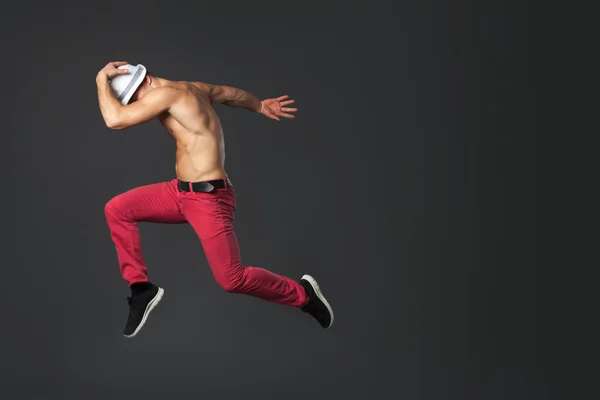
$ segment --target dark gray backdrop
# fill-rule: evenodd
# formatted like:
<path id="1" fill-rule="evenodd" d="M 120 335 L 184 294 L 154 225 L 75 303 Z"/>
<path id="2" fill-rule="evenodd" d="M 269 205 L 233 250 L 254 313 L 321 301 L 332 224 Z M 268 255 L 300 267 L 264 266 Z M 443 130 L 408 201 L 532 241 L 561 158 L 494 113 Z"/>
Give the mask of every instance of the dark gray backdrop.
<path id="1" fill-rule="evenodd" d="M 111 398 L 181 399 L 193 397 L 212 399 L 546 399 L 545 371 L 540 360 L 535 279 L 535 136 L 531 86 L 529 82 L 527 7 L 438 1 L 333 3 L 311 6 L 296 2 L 206 2 L 18 3 L 15 13 L 5 14 L 3 41 L 11 69 L 4 98 L 8 201 L 14 192 L 14 205 L 7 204 L 0 341 L 0 384 L 9 399 Z M 174 177 L 174 144 L 156 121 L 121 132 L 106 129 L 96 103 L 95 73 L 112 59 L 144 64 L 156 74 L 170 79 L 199 80 L 242 87 L 262 98 L 290 94 L 299 108 L 296 120 L 275 122 L 242 110 L 218 107 L 226 133 L 227 169 L 238 190 L 236 228 L 245 261 L 294 278 L 310 272 L 318 279 L 336 311 L 336 325 L 327 332 L 299 311 L 223 291 L 215 284 L 191 227 L 142 224 L 143 249 L 152 279 L 166 288 L 166 297 L 138 338 L 126 341 L 121 334 L 126 315 L 126 285 L 121 279 L 103 213 L 104 204 L 116 194 L 136 186 Z"/>

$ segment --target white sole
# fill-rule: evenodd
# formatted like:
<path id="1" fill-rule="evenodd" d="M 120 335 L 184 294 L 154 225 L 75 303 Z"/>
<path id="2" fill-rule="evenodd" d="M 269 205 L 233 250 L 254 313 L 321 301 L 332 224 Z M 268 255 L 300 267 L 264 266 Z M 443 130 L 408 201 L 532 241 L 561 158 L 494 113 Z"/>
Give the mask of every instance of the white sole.
<path id="1" fill-rule="evenodd" d="M 144 325 L 151 311 L 158 305 L 162 298 L 164 294 L 164 290 L 159 287 L 157 293 L 154 297 L 148 304 L 144 313 L 142 320 L 134 332 L 130 335 L 123 335 L 127 338 L 131 338 L 137 335 Z"/>
<path id="2" fill-rule="evenodd" d="M 318 284 L 315 279 L 311 276 L 306 274 L 300 279 L 306 280 L 313 288 L 318 298 L 324 303 L 328 310 L 330 314 L 331 319 L 330 320 L 330 324 L 324 329 L 329 329 L 333 324 L 334 318 L 334 314 L 332 309 L 330 305 L 323 295 Z"/>

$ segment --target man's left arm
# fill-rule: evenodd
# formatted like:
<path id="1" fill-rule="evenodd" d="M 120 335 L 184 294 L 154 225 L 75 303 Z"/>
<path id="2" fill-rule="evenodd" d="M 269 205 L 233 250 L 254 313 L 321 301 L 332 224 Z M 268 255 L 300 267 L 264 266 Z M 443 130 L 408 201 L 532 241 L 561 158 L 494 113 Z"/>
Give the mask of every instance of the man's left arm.
<path id="1" fill-rule="evenodd" d="M 243 108 L 262 114 L 272 119 L 279 121 L 280 117 L 289 118 L 294 118 L 294 114 L 298 109 L 286 107 L 296 101 L 289 100 L 287 95 L 276 98 L 260 100 L 255 96 L 247 91 L 237 88 L 225 85 L 220 85 L 198 82 L 195 84 L 205 91 L 210 99 L 211 103 L 228 105 L 232 107 Z"/>

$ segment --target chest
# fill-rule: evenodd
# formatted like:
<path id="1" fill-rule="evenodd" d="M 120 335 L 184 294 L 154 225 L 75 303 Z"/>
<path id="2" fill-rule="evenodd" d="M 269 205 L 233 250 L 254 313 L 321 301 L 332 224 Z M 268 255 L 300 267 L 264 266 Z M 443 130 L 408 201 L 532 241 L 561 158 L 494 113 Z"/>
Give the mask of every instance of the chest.
<path id="1" fill-rule="evenodd" d="M 179 130 L 180 132 L 183 128 L 172 116 L 167 113 L 160 115 L 158 118 L 160 122 L 168 133 L 173 137 L 177 137 Z"/>

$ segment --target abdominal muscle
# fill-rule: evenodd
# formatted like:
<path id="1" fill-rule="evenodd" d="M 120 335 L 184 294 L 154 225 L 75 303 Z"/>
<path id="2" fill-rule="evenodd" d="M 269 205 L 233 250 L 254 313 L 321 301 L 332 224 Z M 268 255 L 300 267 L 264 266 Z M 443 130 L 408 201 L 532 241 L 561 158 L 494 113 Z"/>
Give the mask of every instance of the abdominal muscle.
<path id="1" fill-rule="evenodd" d="M 216 138 L 195 135 L 189 138 L 176 140 L 177 144 L 176 159 L 176 172 L 178 179 L 190 182 L 194 182 L 224 178 L 227 175 L 224 169 L 224 155 L 223 146 L 217 142 Z"/>
<path id="2" fill-rule="evenodd" d="M 228 176 L 224 169 L 224 162 L 225 158 L 222 128 L 218 117 L 212 108 L 204 106 L 204 112 L 199 112 L 197 105 L 191 104 L 187 110 L 183 107 L 177 110 L 178 116 L 187 123 L 187 127 L 183 126 L 172 115 L 164 115 L 160 120 L 163 125 L 176 142 L 176 173 L 179 180 L 194 182 L 224 178 Z"/>

